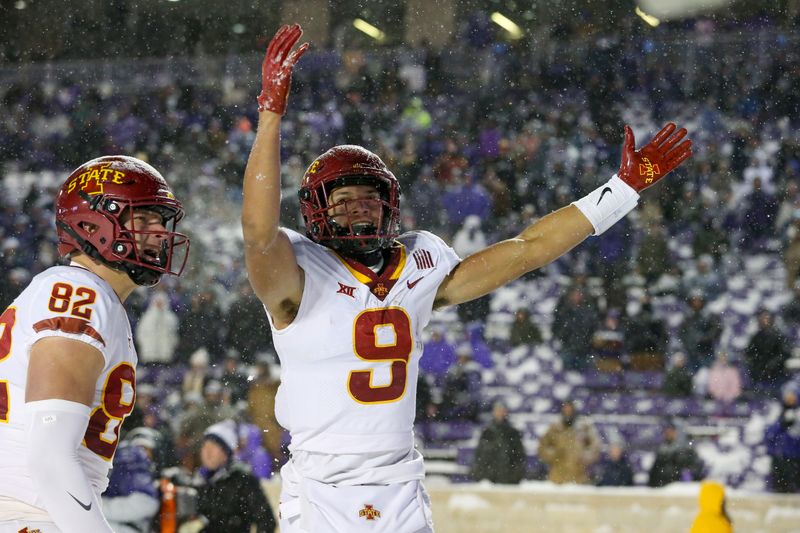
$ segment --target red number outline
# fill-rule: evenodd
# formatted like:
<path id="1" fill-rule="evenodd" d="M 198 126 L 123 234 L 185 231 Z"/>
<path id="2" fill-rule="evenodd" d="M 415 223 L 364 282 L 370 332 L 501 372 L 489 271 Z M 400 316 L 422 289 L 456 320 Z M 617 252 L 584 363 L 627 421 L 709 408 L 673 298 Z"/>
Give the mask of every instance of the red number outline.
<path id="1" fill-rule="evenodd" d="M 136 391 L 135 369 L 128 362 L 122 362 L 109 372 L 101 394 L 101 403 L 92 413 L 83 441 L 84 445 L 90 450 L 105 460 L 111 461 L 119 442 L 119 432 L 125 417 L 127 417 L 133 409 L 135 401 Z M 114 440 L 110 441 L 102 437 L 108 430 L 108 424 L 113 420 L 119 421 L 113 428 Z M 124 402 L 122 394 L 125 382 L 132 388 L 132 397 L 129 403 Z"/>
<path id="2" fill-rule="evenodd" d="M 94 303 L 96 299 L 96 292 L 92 289 L 85 287 L 79 287 L 75 292 L 76 296 L 84 296 L 84 299 L 76 300 L 72 305 L 71 315 L 88 320 L 90 321 L 93 310 L 91 307 L 84 309 L 80 309 Z"/>
<path id="3" fill-rule="evenodd" d="M 48 304 L 48 309 L 53 312 L 58 313 L 64 313 L 70 310 L 70 315 L 87 320 L 91 319 L 93 309 L 89 306 L 95 302 L 97 295 L 96 291 L 88 287 L 80 286 L 76 289 L 70 284 L 63 282 L 56 282 L 53 286 Z M 67 291 L 65 295 L 57 294 L 63 289 Z M 66 302 L 63 306 L 56 304 L 60 301 Z M 73 295 L 77 298 L 73 302 Z"/>
<path id="4" fill-rule="evenodd" d="M 357 402 L 363 404 L 381 404 L 399 401 L 405 394 L 407 387 L 407 367 L 414 345 L 413 334 L 411 328 L 411 319 L 403 308 L 397 307 L 367 309 L 361 312 L 353 322 L 353 353 L 361 360 L 372 362 L 391 362 L 391 382 L 387 385 L 377 387 L 372 385 L 373 370 L 351 370 L 348 377 L 348 394 Z M 391 326 L 395 335 L 395 343 L 384 345 L 378 344 L 377 329 L 383 326 Z"/>
<path id="5" fill-rule="evenodd" d="M 12 333 L 16 320 L 16 307 L 12 306 L 4 311 L 0 317 L 0 363 L 10 355 L 13 341 Z M 8 380 L 0 380 L 0 422 L 4 423 L 8 423 L 8 415 L 10 408 L 10 403 L 8 387 Z"/>

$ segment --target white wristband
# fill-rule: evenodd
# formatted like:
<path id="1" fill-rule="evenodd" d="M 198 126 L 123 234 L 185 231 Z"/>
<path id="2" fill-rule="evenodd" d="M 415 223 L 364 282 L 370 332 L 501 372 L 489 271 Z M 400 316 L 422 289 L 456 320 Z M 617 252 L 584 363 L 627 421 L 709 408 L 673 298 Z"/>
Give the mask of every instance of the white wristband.
<path id="1" fill-rule="evenodd" d="M 600 235 L 631 211 L 638 204 L 639 194 L 615 174 L 608 182 L 577 201 L 572 202 L 590 222 L 594 228 L 594 235 Z"/>

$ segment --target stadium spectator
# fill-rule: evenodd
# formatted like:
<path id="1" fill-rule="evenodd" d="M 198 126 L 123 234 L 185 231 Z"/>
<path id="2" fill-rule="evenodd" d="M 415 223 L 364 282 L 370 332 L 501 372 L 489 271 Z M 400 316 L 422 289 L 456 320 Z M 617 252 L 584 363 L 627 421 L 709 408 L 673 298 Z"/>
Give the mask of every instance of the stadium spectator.
<path id="1" fill-rule="evenodd" d="M 624 364 L 623 357 L 625 350 L 625 338 L 620 319 L 621 312 L 617 309 L 609 309 L 602 324 L 592 335 L 592 353 L 591 357 L 597 370 L 603 372 L 621 372 Z"/>
<path id="2" fill-rule="evenodd" d="M 492 421 L 482 432 L 476 448 L 471 471 L 471 478 L 476 481 L 487 480 L 494 483 L 509 484 L 517 484 L 525 477 L 526 463 L 527 459 L 520 431 L 513 427 L 508 420 L 508 408 L 501 402 L 495 402 L 492 413 Z"/>
<path id="3" fill-rule="evenodd" d="M 562 343 L 560 353 L 565 369 L 580 370 L 586 367 L 591 348 L 592 336 L 599 325 L 599 320 L 597 311 L 594 307 L 587 304 L 584 287 L 575 286 L 570 288 L 565 298 L 561 300 L 556 308 L 552 327 L 554 336 Z"/>
<path id="4" fill-rule="evenodd" d="M 421 429 L 423 438 L 428 438 L 426 422 L 434 420 L 438 413 L 438 407 L 434 401 L 432 388 L 431 384 L 432 378 L 421 371 L 418 376 L 417 383 L 416 409 L 415 422 Z"/>
<path id="5" fill-rule="evenodd" d="M 640 272 L 651 285 L 656 282 L 661 276 L 667 272 L 667 267 L 672 263 L 668 246 L 668 233 L 663 223 L 656 221 L 647 226 L 642 240 L 637 259 L 637 264 Z"/>
<path id="6" fill-rule="evenodd" d="M 116 452 L 108 486 L 102 497 L 103 511 L 115 533 L 139 533 L 150 530 L 150 525 L 160 507 L 159 496 L 155 486 L 154 467 L 147 451 L 132 440 L 122 441 Z"/>
<path id="7" fill-rule="evenodd" d="M 721 275 L 715 270 L 714 259 L 711 254 L 702 254 L 696 258 L 694 270 L 687 273 L 683 281 L 683 289 L 686 294 L 691 294 L 695 292 L 703 294 L 709 300 L 714 300 L 723 290 Z"/>
<path id="8" fill-rule="evenodd" d="M 795 387 L 786 387 L 781 397 L 781 411 L 777 420 L 767 428 L 764 440 L 767 447 L 767 453 L 771 460 L 770 488 L 775 492 L 786 493 L 795 493 L 800 492 L 800 407 L 798 403 L 798 394 Z"/>
<path id="9" fill-rule="evenodd" d="M 253 474 L 259 479 L 268 479 L 272 476 L 273 468 L 273 460 L 263 445 L 262 432 L 260 428 L 252 423 L 243 422 L 238 424 L 237 430 L 238 432 L 239 444 L 236 454 L 236 458 L 242 463 L 248 466 Z"/>
<path id="10" fill-rule="evenodd" d="M 667 346 L 667 333 L 663 322 L 654 316 L 650 297 L 646 294 L 641 300 L 640 310 L 636 315 L 627 318 L 624 323 L 625 346 L 630 358 L 630 370 L 663 370 L 665 354 Z"/>
<path id="11" fill-rule="evenodd" d="M 710 365 L 722 328 L 719 318 L 707 309 L 705 297 L 701 292 L 695 291 L 690 294 L 688 299 L 689 311 L 685 316 L 679 330 L 679 334 L 687 360 L 687 368 L 694 372 L 698 371 L 701 367 Z"/>
<path id="12" fill-rule="evenodd" d="M 800 272 L 800 209 L 796 209 L 793 213 L 782 234 L 783 245 L 782 250 L 783 261 L 786 272 L 786 281 L 787 285 L 790 289 L 797 283 Z"/>
<path id="13" fill-rule="evenodd" d="M 250 420 L 261 429 L 264 447 L 273 459 L 275 469 L 279 468 L 284 462 L 286 457 L 282 447 L 284 430 L 277 421 L 275 413 L 275 401 L 279 383 L 279 367 L 274 366 L 272 354 L 266 352 L 259 355 L 255 367 L 255 373 L 247 394 L 247 410 Z"/>
<path id="14" fill-rule="evenodd" d="M 249 386 L 248 376 L 244 374 L 240 365 L 239 354 L 235 349 L 228 349 L 220 369 L 221 371 L 217 380 L 229 393 L 230 400 L 229 401 L 232 406 L 236 407 L 240 401 L 245 400 Z"/>
<path id="15" fill-rule="evenodd" d="M 702 479 L 705 467 L 702 461 L 697 455 L 693 448 L 674 422 L 670 422 L 665 426 L 663 435 L 664 439 L 657 450 L 654 461 L 649 471 L 648 486 L 653 487 L 661 487 L 673 482 L 698 480 Z"/>
<path id="16" fill-rule="evenodd" d="M 675 352 L 671 359 L 671 365 L 666 373 L 663 385 L 662 390 L 666 395 L 674 397 L 687 397 L 691 395 L 693 388 L 693 375 L 691 371 L 686 365 L 686 355 L 682 352 Z"/>
<path id="17" fill-rule="evenodd" d="M 481 410 L 482 398 L 481 386 L 482 380 L 480 367 L 473 359 L 472 346 L 466 342 L 459 345 L 456 350 L 456 361 L 445 374 L 442 386 L 442 399 L 439 411 L 441 419 L 447 421 L 461 420 L 476 421 Z"/>
<path id="18" fill-rule="evenodd" d="M 548 479 L 555 483 L 571 483 L 586 484 L 590 483 L 589 472 L 589 467 L 596 463 L 600 457 L 601 445 L 596 429 L 587 417 L 579 416 L 573 402 L 567 401 L 562 404 L 560 419 L 551 425 L 539 441 L 538 456 L 548 467 Z"/>
<path id="19" fill-rule="evenodd" d="M 182 382 L 182 392 L 184 396 L 191 394 L 202 395 L 208 381 L 212 378 L 208 350 L 201 347 L 196 350 L 189 358 L 190 367 L 184 375 Z"/>
<path id="20" fill-rule="evenodd" d="M 203 431 L 208 427 L 221 419 L 213 410 L 209 409 L 202 394 L 192 392 L 183 396 L 183 405 L 176 423 L 176 438 L 175 447 L 178 460 L 185 470 L 193 471 L 198 463 L 200 446 L 202 441 Z"/>
<path id="21" fill-rule="evenodd" d="M 788 377 L 785 367 L 785 363 L 790 354 L 787 340 L 783 333 L 775 326 L 772 313 L 766 309 L 760 309 L 757 315 L 758 329 L 751 338 L 744 352 L 744 358 L 750 378 L 756 388 L 766 392 L 778 390 Z"/>
<path id="22" fill-rule="evenodd" d="M 764 189 L 764 181 L 762 177 L 755 177 L 752 182 L 752 190 L 744 199 L 743 221 L 744 235 L 743 248 L 754 253 L 763 250 L 767 239 L 775 234 L 774 224 L 778 209 L 777 201 L 774 195 Z"/>
<path id="23" fill-rule="evenodd" d="M 723 351 L 718 351 L 714 364 L 708 369 L 707 386 L 707 391 L 709 396 L 725 404 L 729 404 L 736 400 L 742 393 L 742 386 L 740 372 L 738 368 L 729 362 L 727 352 Z"/>
<path id="24" fill-rule="evenodd" d="M 138 354 L 140 363 L 148 364 L 169 365 L 174 362 L 175 351 L 178 343 L 178 336 L 179 320 L 177 315 L 169 306 L 169 297 L 162 291 L 156 291 L 152 297 L 150 303 L 138 323 L 136 330 L 136 339 L 139 350 Z"/>
<path id="25" fill-rule="evenodd" d="M 435 326 L 431 328 L 430 338 L 424 345 L 423 353 L 420 363 L 420 370 L 433 378 L 435 384 L 440 385 L 443 381 L 448 370 L 456 361 L 456 350 L 454 345 L 446 339 L 444 326 Z"/>
<path id="26" fill-rule="evenodd" d="M 226 314 L 226 337 L 225 346 L 236 351 L 240 354 L 242 363 L 247 364 L 254 364 L 258 353 L 272 350 L 271 333 L 264 319 L 264 311 L 263 307 L 254 294 L 249 283 L 242 281 L 239 285 L 239 289 Z"/>
<path id="27" fill-rule="evenodd" d="M 179 355 L 184 357 L 195 352 L 201 348 L 205 348 L 209 356 L 209 363 L 216 363 L 220 358 L 220 351 L 222 347 L 222 325 L 225 324 L 216 298 L 211 290 L 203 289 L 191 296 L 189 307 L 185 314 L 180 318 L 180 336 Z"/>
<path id="28" fill-rule="evenodd" d="M 509 337 L 509 344 L 513 347 L 524 345 L 532 347 L 538 345 L 542 342 L 542 334 L 537 324 L 532 320 L 530 310 L 524 307 L 515 311 L 514 316 L 514 320 L 511 325 Z"/>
<path id="29" fill-rule="evenodd" d="M 452 246 L 456 253 L 461 257 L 465 257 L 482 249 L 487 246 L 487 239 L 481 227 L 481 219 L 476 215 L 470 215 L 465 218 L 461 227 L 453 236 Z"/>
<path id="30" fill-rule="evenodd" d="M 182 526 L 179 531 L 183 533 L 207 533 L 227 531 L 255 531 L 259 533 L 271 533 L 275 530 L 276 522 L 273 512 L 257 477 L 251 473 L 247 467 L 236 460 L 235 454 L 238 443 L 235 421 L 223 420 L 207 428 L 204 433 L 200 455 L 201 459 L 201 467 L 195 472 L 194 484 L 198 491 L 197 502 L 197 517 Z"/>
<path id="31" fill-rule="evenodd" d="M 633 469 L 627 457 L 623 443 L 618 438 L 609 442 L 607 454 L 600 464 L 600 472 L 597 484 L 599 486 L 634 486 L 634 474 Z"/>

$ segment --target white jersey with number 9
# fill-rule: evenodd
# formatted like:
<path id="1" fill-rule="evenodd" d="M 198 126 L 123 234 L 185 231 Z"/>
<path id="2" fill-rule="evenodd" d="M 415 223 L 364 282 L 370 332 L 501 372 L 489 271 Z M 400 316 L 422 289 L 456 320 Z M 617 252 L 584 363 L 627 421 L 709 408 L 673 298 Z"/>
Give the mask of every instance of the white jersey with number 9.
<path id="1" fill-rule="evenodd" d="M 438 286 L 460 260 L 454 251 L 435 235 L 421 231 L 409 232 L 398 238 L 380 275 L 357 263 L 351 261 L 295 232 L 284 230 L 289 234 L 299 265 L 305 273 L 303 295 L 295 318 L 287 328 L 273 331 L 274 343 L 281 362 L 281 381 L 276 402 L 276 414 L 279 422 L 292 436 L 290 450 L 331 454 L 375 453 L 408 450 L 413 447 L 413 428 L 419 359 L 422 352 L 421 332 L 429 322 Z"/>

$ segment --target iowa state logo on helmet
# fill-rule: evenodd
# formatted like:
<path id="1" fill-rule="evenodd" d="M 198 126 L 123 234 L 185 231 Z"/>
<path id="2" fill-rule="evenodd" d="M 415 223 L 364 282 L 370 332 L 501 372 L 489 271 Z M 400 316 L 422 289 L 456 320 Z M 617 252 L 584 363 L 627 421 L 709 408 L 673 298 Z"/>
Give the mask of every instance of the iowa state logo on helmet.
<path id="1" fill-rule="evenodd" d="M 111 161 L 88 167 L 86 170 L 73 178 L 66 185 L 66 192 L 71 193 L 76 190 L 80 190 L 89 195 L 99 195 L 104 193 L 104 183 L 109 182 L 121 185 L 125 183 L 125 172 L 117 169 L 111 168 L 112 162 Z"/>

